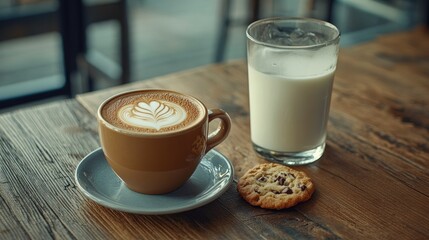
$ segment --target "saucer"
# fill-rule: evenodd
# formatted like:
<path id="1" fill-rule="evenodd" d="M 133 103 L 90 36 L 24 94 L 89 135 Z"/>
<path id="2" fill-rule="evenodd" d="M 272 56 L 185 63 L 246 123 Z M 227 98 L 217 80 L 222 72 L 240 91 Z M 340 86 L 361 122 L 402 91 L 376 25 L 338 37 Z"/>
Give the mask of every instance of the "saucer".
<path id="1" fill-rule="evenodd" d="M 128 189 L 123 182 L 113 171 L 105 159 L 102 149 L 98 148 L 86 156 L 82 160 L 78 165 L 75 172 L 75 178 L 78 188 L 90 199 L 103 206 L 125 212 L 153 215 L 170 214 L 191 210 L 204 205 L 214 200 L 226 191 L 233 179 L 233 168 L 229 160 L 218 152 L 214 150 L 209 151 L 203 158 L 194 173 L 186 183 L 181 187 L 173 192 L 161 195 L 150 195 L 138 193 Z"/>

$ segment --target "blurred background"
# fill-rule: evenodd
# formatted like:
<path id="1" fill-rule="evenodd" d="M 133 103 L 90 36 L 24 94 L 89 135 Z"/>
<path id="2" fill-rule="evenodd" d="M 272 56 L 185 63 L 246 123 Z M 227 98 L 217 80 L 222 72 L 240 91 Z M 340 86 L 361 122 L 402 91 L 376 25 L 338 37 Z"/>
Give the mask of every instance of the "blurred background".
<path id="1" fill-rule="evenodd" d="M 273 16 L 308 17 L 323 19 L 334 23 L 342 32 L 341 47 L 348 47 L 368 41 L 382 34 L 405 30 L 428 24 L 428 1 L 422 0 L 227 0 L 83 0 L 0 0 L 0 112 L 9 111 L 23 106 L 72 97 L 77 94 L 135 81 L 142 81 L 146 79 L 212 63 L 246 58 L 246 43 L 245 30 L 248 24 L 256 19 Z"/>

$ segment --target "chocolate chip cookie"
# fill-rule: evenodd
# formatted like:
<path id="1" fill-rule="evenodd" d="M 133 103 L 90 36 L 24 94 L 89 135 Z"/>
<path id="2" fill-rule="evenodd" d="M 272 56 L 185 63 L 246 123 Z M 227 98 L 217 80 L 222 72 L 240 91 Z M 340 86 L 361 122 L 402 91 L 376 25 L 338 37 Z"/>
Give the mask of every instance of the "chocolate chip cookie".
<path id="1" fill-rule="evenodd" d="M 282 209 L 292 207 L 299 203 L 310 199 L 314 191 L 314 185 L 310 178 L 303 172 L 295 170 L 286 166 L 274 163 L 265 163 L 256 166 L 245 173 L 238 181 L 238 191 L 243 198 L 252 205 L 268 209 Z"/>

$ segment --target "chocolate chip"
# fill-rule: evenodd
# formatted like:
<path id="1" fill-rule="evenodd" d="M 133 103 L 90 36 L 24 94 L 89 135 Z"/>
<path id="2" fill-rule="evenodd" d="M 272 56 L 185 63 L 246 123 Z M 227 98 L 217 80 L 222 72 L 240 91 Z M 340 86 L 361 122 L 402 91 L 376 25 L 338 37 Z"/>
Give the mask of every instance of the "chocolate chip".
<path id="1" fill-rule="evenodd" d="M 307 187 L 305 186 L 307 185 L 304 185 L 300 186 L 300 189 L 303 191 L 305 191 Z"/>
<path id="2" fill-rule="evenodd" d="M 262 176 L 256 180 L 258 180 L 258 181 L 262 182 L 266 182 L 267 179 L 263 176 Z"/>
<path id="3" fill-rule="evenodd" d="M 278 176 L 275 181 L 277 181 L 279 185 L 284 185 L 284 184 L 286 180 L 284 177 L 280 176 Z"/>
<path id="4" fill-rule="evenodd" d="M 288 188 L 283 189 L 282 193 L 291 194 L 293 193 L 292 189 L 291 189 L 287 187 Z"/>
<path id="5" fill-rule="evenodd" d="M 295 178 L 295 175 L 290 173 L 289 172 L 286 176 L 286 177 L 291 178 Z"/>

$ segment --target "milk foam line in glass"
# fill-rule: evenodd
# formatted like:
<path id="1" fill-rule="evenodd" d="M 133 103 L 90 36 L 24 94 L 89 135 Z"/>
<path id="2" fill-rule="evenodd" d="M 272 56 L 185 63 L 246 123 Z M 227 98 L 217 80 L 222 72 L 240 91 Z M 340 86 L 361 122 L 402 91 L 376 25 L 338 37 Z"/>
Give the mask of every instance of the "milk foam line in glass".
<path id="1" fill-rule="evenodd" d="M 334 25 L 320 20 L 300 18 L 272 18 L 257 21 L 251 24 L 246 31 L 247 37 L 249 90 L 251 137 L 255 151 L 267 159 L 289 165 L 300 165 L 314 162 L 322 156 L 324 150 L 327 133 L 326 129 L 329 113 L 331 95 L 338 54 L 340 33 Z"/>

